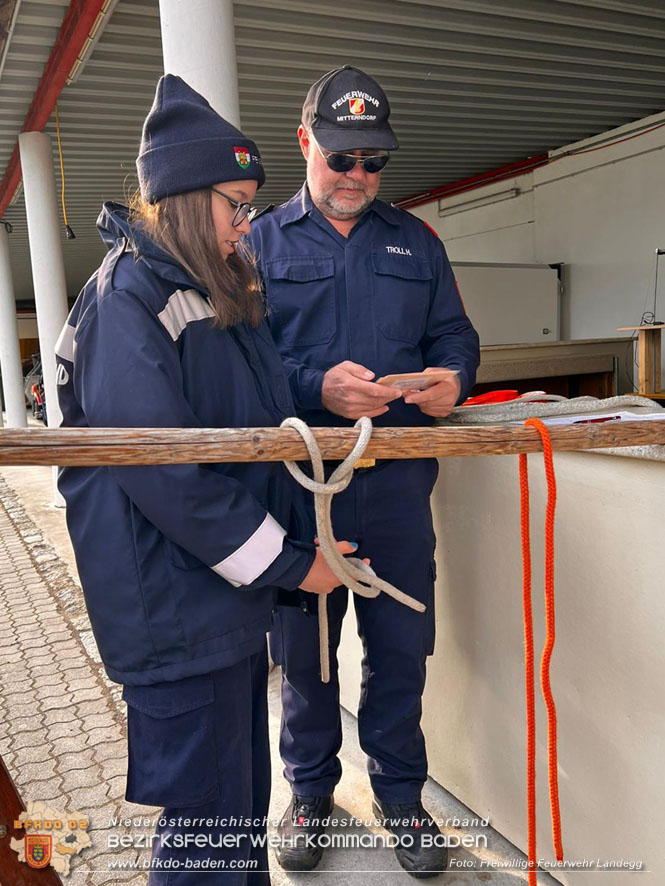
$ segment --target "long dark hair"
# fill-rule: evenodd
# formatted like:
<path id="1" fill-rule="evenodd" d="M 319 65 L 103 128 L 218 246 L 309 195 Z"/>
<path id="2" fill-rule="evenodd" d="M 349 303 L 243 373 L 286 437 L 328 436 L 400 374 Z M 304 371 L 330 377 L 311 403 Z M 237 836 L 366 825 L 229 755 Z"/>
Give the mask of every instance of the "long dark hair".
<path id="1" fill-rule="evenodd" d="M 256 267 L 247 248 L 239 244 L 241 254 L 233 253 L 224 261 L 217 240 L 210 204 L 211 194 L 207 188 L 169 196 L 153 204 L 144 201 L 138 190 L 130 200 L 130 222 L 140 227 L 146 235 L 173 258 L 193 279 L 208 291 L 218 324 L 222 329 L 242 322 L 257 328 L 265 315 L 265 307 Z"/>

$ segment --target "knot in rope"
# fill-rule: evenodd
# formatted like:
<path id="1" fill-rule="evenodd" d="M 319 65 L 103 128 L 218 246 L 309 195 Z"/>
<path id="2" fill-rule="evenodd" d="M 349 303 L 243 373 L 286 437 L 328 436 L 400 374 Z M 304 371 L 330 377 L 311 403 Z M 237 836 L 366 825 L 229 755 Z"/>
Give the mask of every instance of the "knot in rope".
<path id="1" fill-rule="evenodd" d="M 371 567 L 358 558 L 352 557 L 345 558 L 338 550 L 331 523 L 331 508 L 333 495 L 346 489 L 352 479 L 354 466 L 365 450 L 373 430 L 371 419 L 362 416 L 353 426 L 359 430 L 359 436 L 350 452 L 326 481 L 322 455 L 313 433 L 306 423 L 296 417 L 288 417 L 279 427 L 295 429 L 300 435 L 306 446 L 312 463 L 313 479 L 303 472 L 296 462 L 285 460 L 284 464 L 293 477 L 305 488 L 314 493 L 316 523 L 320 549 L 331 571 L 352 591 L 367 598 L 375 598 L 382 590 L 399 602 L 419 612 L 425 612 L 425 605 L 396 588 L 388 582 L 379 578 Z M 324 683 L 329 682 L 330 676 L 328 619 L 325 594 L 319 594 L 318 603 L 321 678 Z"/>

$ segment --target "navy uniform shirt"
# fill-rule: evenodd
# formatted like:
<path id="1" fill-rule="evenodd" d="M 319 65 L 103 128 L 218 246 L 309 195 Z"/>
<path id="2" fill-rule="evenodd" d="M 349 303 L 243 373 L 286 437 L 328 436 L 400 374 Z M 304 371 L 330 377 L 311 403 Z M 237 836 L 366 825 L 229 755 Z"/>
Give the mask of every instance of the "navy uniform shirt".
<path id="1" fill-rule="evenodd" d="M 313 204 L 306 185 L 288 202 L 253 222 L 250 239 L 265 286 L 272 335 L 284 360 L 298 415 L 313 426 L 337 426 L 354 423 L 324 410 L 320 400 L 324 371 L 348 359 L 373 371 L 377 378 L 387 374 L 422 371 L 428 365 L 457 369 L 461 384 L 460 402 L 465 399 L 474 384 L 479 358 L 479 338 L 464 310 L 443 243 L 419 218 L 376 199 L 345 238 L 337 232 Z M 378 425 L 407 426 L 430 425 L 434 420 L 401 399 L 389 403 L 389 411 L 373 420 Z"/>

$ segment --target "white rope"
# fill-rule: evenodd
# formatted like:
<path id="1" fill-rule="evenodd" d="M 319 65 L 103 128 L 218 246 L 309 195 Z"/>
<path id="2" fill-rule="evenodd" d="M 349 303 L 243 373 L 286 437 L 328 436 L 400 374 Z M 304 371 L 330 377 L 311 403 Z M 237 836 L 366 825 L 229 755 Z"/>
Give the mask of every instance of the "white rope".
<path id="1" fill-rule="evenodd" d="M 354 427 L 359 428 L 359 436 L 351 451 L 326 481 L 321 453 L 314 436 L 306 423 L 294 417 L 284 419 L 280 427 L 294 429 L 301 435 L 311 458 L 314 478 L 308 477 L 293 460 L 283 462 L 291 474 L 303 487 L 314 493 L 317 533 L 322 554 L 333 573 L 352 591 L 364 597 L 375 598 L 382 590 L 398 601 L 419 612 L 424 612 L 426 606 L 378 577 L 372 569 L 360 559 L 352 557 L 346 558 L 338 551 L 331 524 L 331 507 L 333 495 L 346 489 L 352 478 L 355 464 L 365 450 L 372 433 L 372 421 L 366 417 L 359 418 Z M 325 594 L 318 594 L 318 603 L 320 657 L 322 682 L 327 683 L 330 679 L 328 618 Z"/>

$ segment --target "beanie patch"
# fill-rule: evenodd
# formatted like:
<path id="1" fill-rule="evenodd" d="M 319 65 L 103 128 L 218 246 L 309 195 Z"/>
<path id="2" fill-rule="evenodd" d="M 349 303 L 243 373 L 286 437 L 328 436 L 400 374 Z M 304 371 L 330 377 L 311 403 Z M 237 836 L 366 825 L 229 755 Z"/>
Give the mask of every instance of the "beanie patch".
<path id="1" fill-rule="evenodd" d="M 251 162 L 249 149 L 244 147 L 240 147 L 234 146 L 234 150 L 236 161 L 240 167 L 244 170 L 249 168 Z"/>

